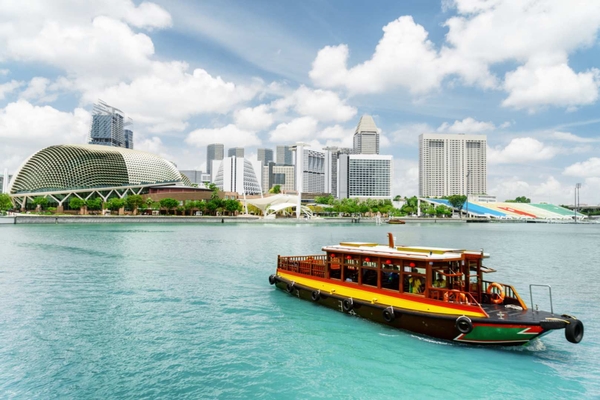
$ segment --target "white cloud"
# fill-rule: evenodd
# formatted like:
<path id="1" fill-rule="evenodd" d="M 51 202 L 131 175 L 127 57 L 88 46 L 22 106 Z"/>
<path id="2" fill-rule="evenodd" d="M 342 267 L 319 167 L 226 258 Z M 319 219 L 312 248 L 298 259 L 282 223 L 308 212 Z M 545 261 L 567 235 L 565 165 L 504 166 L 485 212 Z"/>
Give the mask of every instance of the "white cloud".
<path id="1" fill-rule="evenodd" d="M 470 117 L 468 117 L 460 121 L 456 120 L 452 125 L 446 122 L 441 125 L 437 130 L 439 132 L 462 133 L 475 133 L 493 130 L 495 129 L 495 125 L 491 122 L 478 121 Z"/>
<path id="2" fill-rule="evenodd" d="M 311 117 L 306 116 L 294 119 L 288 123 L 280 123 L 274 130 L 270 132 L 270 141 L 274 143 L 292 143 L 313 137 L 316 131 L 318 121 Z"/>
<path id="3" fill-rule="evenodd" d="M 152 72 L 137 77 L 130 84 L 122 83 L 97 91 L 88 92 L 85 96 L 87 102 L 92 102 L 99 98 L 114 106 L 124 110 L 135 122 L 151 125 L 151 132 L 158 132 L 172 129 L 181 130 L 186 128 L 184 121 L 193 115 L 211 113 L 226 113 L 230 111 L 237 105 L 254 97 L 259 88 L 238 86 L 219 77 L 214 77 L 202 69 L 196 69 L 190 73 L 187 64 L 179 62 L 161 63 L 157 62 L 152 65 Z"/>
<path id="4" fill-rule="evenodd" d="M 600 138 L 584 138 L 573 134 L 568 132 L 553 131 L 549 136 L 554 139 L 571 142 L 582 143 L 591 143 L 600 141 Z"/>
<path id="5" fill-rule="evenodd" d="M 418 163 L 412 160 L 400 159 L 394 159 L 393 189 L 392 192 L 393 196 L 399 195 L 404 196 L 411 196 L 418 193 L 418 176 L 419 178 L 418 169 L 419 171 Z"/>
<path id="6" fill-rule="evenodd" d="M 17 80 L 12 80 L 12 81 L 1 84 L 0 85 L 0 100 L 4 100 L 6 95 L 11 93 L 22 85 L 22 82 L 16 81 Z"/>
<path id="7" fill-rule="evenodd" d="M 526 180 L 520 177 L 514 176 L 499 179 L 490 185 L 489 192 L 496 195 L 499 201 L 504 201 L 508 199 L 513 199 L 519 196 L 524 196 L 530 198 L 533 203 L 546 202 L 556 204 L 572 203 L 572 189 L 562 183 L 552 176 L 545 176 L 531 177 Z M 530 183 L 532 181 L 537 183 Z"/>
<path id="8" fill-rule="evenodd" d="M 527 137 L 512 139 L 510 143 L 504 148 L 496 148 L 488 147 L 487 152 L 488 164 L 501 164 L 512 163 L 519 164 L 552 159 L 559 151 L 557 148 L 545 145 L 541 142 L 533 138 Z"/>
<path id="9" fill-rule="evenodd" d="M 274 101 L 271 105 L 276 111 L 283 112 L 291 108 L 297 113 L 304 116 L 309 116 L 323 122 L 335 121 L 336 122 L 344 122 L 349 120 L 355 116 L 357 112 L 356 108 L 346 105 L 344 101 L 339 98 L 338 94 L 331 91 L 318 89 L 316 90 L 310 89 L 302 84 L 296 91 L 284 97 Z"/>
<path id="10" fill-rule="evenodd" d="M 254 132 L 242 130 L 232 124 L 226 126 L 221 128 L 208 128 L 195 130 L 189 133 L 185 140 L 186 143 L 199 147 L 204 147 L 212 143 L 222 143 L 227 147 L 235 147 L 256 146 L 261 144 L 261 142 Z"/>
<path id="11" fill-rule="evenodd" d="M 30 81 L 26 89 L 20 93 L 20 97 L 29 100 L 38 100 L 42 102 L 51 102 L 57 99 L 57 94 L 47 94 L 47 90 L 50 83 L 49 79 L 42 77 L 33 77 Z"/>
<path id="12" fill-rule="evenodd" d="M 55 144 L 73 143 L 77 144 L 86 143 L 91 123 L 91 115 L 83 109 L 77 107 L 72 113 L 62 112 L 50 106 L 35 106 L 22 99 L 8 105 L 0 111 L 0 155 L 0 159 L 10 160 L 6 167 L 14 171 L 20 163 L 30 155 L 44 147 Z"/>
<path id="13" fill-rule="evenodd" d="M 9 74 L 10 72 L 10 70 L 8 69 L 0 69 L 0 76 L 5 76 Z"/>
<path id="14" fill-rule="evenodd" d="M 433 127 L 426 123 L 412 123 L 401 126 L 390 134 L 391 140 L 394 143 L 399 143 L 405 146 L 418 146 L 418 139 L 420 134 L 434 131 Z"/>
<path id="15" fill-rule="evenodd" d="M 534 112 L 541 106 L 556 106 L 570 108 L 595 103 L 598 97 L 598 78 L 599 70 L 593 69 L 587 72 L 576 73 L 565 63 L 557 65 L 535 67 L 529 64 L 520 67 L 516 70 L 506 74 L 504 86 L 510 95 L 502 102 L 502 106 L 520 109 L 528 108 L 530 112 Z"/>
<path id="16" fill-rule="evenodd" d="M 274 123 L 274 119 L 271 113 L 268 112 L 268 106 L 263 104 L 253 108 L 246 108 L 236 111 L 234 115 L 235 124 L 242 129 L 245 129 L 253 131 L 260 131 L 266 129 Z"/>
<path id="17" fill-rule="evenodd" d="M 564 169 L 563 175 L 570 176 L 585 178 L 595 177 L 596 178 L 600 178 L 600 158 L 594 157 L 582 162 L 578 162 L 569 166 Z"/>
<path id="18" fill-rule="evenodd" d="M 431 42 L 427 40 L 428 32 L 420 25 L 416 24 L 411 16 L 403 16 L 383 27 L 384 34 L 379 42 L 371 59 L 349 69 L 347 67 L 349 51 L 347 45 L 333 46 L 328 46 L 320 50 L 313 64 L 309 74 L 314 83 L 323 87 L 344 87 L 353 93 L 377 93 L 396 87 L 404 87 L 414 94 L 420 95 L 438 88 L 444 73 L 438 62 L 438 55 Z"/>

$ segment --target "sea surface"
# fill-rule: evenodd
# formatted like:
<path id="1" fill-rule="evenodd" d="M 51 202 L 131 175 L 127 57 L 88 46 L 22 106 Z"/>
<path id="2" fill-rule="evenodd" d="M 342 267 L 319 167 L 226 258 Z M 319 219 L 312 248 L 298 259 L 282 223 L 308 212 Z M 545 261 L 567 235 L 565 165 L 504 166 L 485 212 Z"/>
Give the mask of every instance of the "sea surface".
<path id="1" fill-rule="evenodd" d="M 600 300 L 600 225 L 498 224 L 408 224 L 399 226 L 302 224 L 153 224 L 0 226 L 0 399 L 129 399 L 152 398 L 185 399 L 212 398 L 316 399 L 479 398 L 525 399 L 600 398 L 600 325 L 598 321 Z M 575 315 L 585 323 L 585 337 L 578 346 L 567 342 L 562 331 L 556 331 L 525 347 L 489 348 L 454 344 L 393 329 L 294 298 L 268 284 L 268 276 L 275 271 L 277 255 L 319 254 L 322 246 L 351 240 L 387 243 L 386 232 L 394 232 L 398 244 L 483 249 L 492 256 L 485 264 L 498 270 L 492 279 L 513 284 L 528 303 L 530 283 L 551 284 L 555 312 Z M 542 309 L 549 309 L 548 295 L 541 289 L 534 291 L 534 302 Z"/>

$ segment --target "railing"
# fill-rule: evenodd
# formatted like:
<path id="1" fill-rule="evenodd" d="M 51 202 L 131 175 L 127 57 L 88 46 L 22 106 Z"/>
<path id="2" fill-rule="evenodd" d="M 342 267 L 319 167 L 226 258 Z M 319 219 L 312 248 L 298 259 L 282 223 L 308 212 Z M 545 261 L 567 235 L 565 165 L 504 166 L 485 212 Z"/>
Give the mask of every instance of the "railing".
<path id="1" fill-rule="evenodd" d="M 451 303 L 460 304 L 479 304 L 477 301 L 470 293 L 461 291 L 456 289 L 436 288 L 429 288 L 428 291 L 428 297 L 432 299 L 440 300 Z"/>
<path id="2" fill-rule="evenodd" d="M 278 256 L 278 269 L 298 273 L 304 275 L 325 278 L 326 256 L 324 255 L 312 255 L 308 256 Z"/>
<path id="3" fill-rule="evenodd" d="M 513 286 L 501 283 L 495 282 L 502 286 L 504 290 L 505 298 L 505 303 L 507 298 L 508 299 L 512 300 L 512 303 L 518 303 L 523 309 L 527 309 L 527 307 L 516 291 Z M 487 293 L 488 288 L 493 282 L 487 281 L 482 281 L 482 293 Z"/>
<path id="4" fill-rule="evenodd" d="M 551 310 L 551 314 L 555 314 L 553 312 L 553 307 L 552 296 L 551 287 L 550 285 L 542 284 L 530 284 L 529 286 L 530 294 L 531 308 L 533 311 L 534 307 L 533 296 L 532 291 L 532 287 L 547 287 L 549 292 L 550 306 Z M 537 312 L 537 307 L 535 309 Z"/>

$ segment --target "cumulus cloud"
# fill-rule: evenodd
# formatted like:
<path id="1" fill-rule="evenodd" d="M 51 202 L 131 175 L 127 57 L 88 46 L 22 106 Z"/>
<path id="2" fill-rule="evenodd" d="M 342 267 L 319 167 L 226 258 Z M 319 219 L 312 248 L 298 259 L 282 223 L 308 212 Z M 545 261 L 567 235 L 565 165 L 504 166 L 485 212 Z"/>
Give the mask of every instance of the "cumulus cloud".
<path id="1" fill-rule="evenodd" d="M 137 77 L 130 83 L 122 83 L 97 91 L 87 93 L 85 98 L 88 102 L 92 102 L 99 98 L 114 106 L 127 111 L 127 115 L 133 118 L 137 122 L 150 125 L 153 132 L 159 132 L 173 129 L 178 130 L 185 129 L 186 125 L 183 121 L 194 115 L 210 113 L 226 113 L 230 111 L 237 105 L 254 97 L 258 89 L 253 87 L 238 86 L 231 82 L 226 82 L 220 77 L 214 77 L 202 69 L 195 69 L 190 73 L 187 63 L 178 62 L 162 63 L 157 62 L 153 64 L 151 72 Z"/>
<path id="2" fill-rule="evenodd" d="M 512 163 L 519 164 L 552 159 L 559 151 L 557 148 L 545 145 L 541 142 L 531 137 L 515 138 L 504 148 L 496 148 L 488 147 L 487 152 L 488 164 L 503 164 Z"/>
<path id="3" fill-rule="evenodd" d="M 539 183 L 530 183 L 531 179 L 526 180 L 520 177 L 514 176 L 511 176 L 495 180 L 489 185 L 490 193 L 494 193 L 500 202 L 509 199 L 513 199 L 519 196 L 525 196 L 531 199 L 533 203 L 544 202 L 559 204 L 563 204 L 572 202 L 572 190 L 569 186 L 562 183 L 553 176 L 541 176 L 535 177 Z"/>
<path id="4" fill-rule="evenodd" d="M 427 39 L 428 33 L 421 25 L 415 23 L 411 16 L 404 16 L 387 24 L 383 29 L 384 33 L 376 48 L 372 58 L 360 64 L 348 69 L 347 64 L 349 53 L 347 45 L 327 46 L 319 51 L 309 74 L 314 83 L 323 87 L 345 87 L 352 93 L 375 93 L 396 87 L 404 87 L 414 94 L 423 94 L 439 87 L 443 75 L 438 62 L 438 55 L 432 43 Z"/>
<path id="5" fill-rule="evenodd" d="M 563 172 L 564 175 L 577 177 L 588 178 L 593 177 L 600 178 L 600 158 L 594 157 L 582 162 L 578 162 L 567 167 L 565 169 Z"/>
<path id="6" fill-rule="evenodd" d="M 290 94 L 274 101 L 271 105 L 274 109 L 280 112 L 292 109 L 297 113 L 304 116 L 309 116 L 323 122 L 335 121 L 336 122 L 344 122 L 349 120 L 355 116 L 357 112 L 356 108 L 346 105 L 345 101 L 339 98 L 338 94 L 331 91 L 318 89 L 316 90 L 310 89 L 303 85 Z"/>
<path id="7" fill-rule="evenodd" d="M 435 129 L 428 124 L 424 123 L 412 123 L 410 124 L 402 125 L 392 132 L 390 133 L 391 141 L 394 143 L 400 143 L 406 146 L 418 146 L 418 141 L 419 135 L 425 133 L 433 132 Z"/>
<path id="8" fill-rule="evenodd" d="M 456 120 L 452 125 L 446 122 L 441 125 L 437 130 L 438 132 L 461 133 L 476 133 L 493 130 L 495 129 L 495 125 L 491 122 L 478 121 L 470 117 L 468 117 L 460 121 Z"/>
<path id="9" fill-rule="evenodd" d="M 204 147 L 212 143 L 222 143 L 227 147 L 235 147 L 256 146 L 261 144 L 260 140 L 254 132 L 242 130 L 232 124 L 230 124 L 221 128 L 213 128 L 197 129 L 189 133 L 185 140 L 186 143 L 199 147 Z"/>
<path id="10" fill-rule="evenodd" d="M 245 129 L 253 131 L 261 131 L 271 126 L 274 122 L 273 115 L 268 110 L 268 106 L 263 104 L 253 108 L 246 108 L 236 111 L 234 115 L 235 124 L 242 129 Z"/>
<path id="11" fill-rule="evenodd" d="M 16 81 L 17 80 L 12 80 L 12 81 L 1 84 L 0 85 L 0 100 L 4 100 L 6 96 L 6 95 L 11 93 L 22 85 L 22 82 Z"/>
<path id="12" fill-rule="evenodd" d="M 569 132 L 553 131 L 549 136 L 554 139 L 563 141 L 581 143 L 591 143 L 600 141 L 600 138 L 586 138 L 575 135 Z"/>
<path id="13" fill-rule="evenodd" d="M 313 137 L 316 131 L 318 122 L 316 119 L 307 116 L 294 119 L 288 123 L 280 123 L 269 135 L 270 141 L 276 143 L 292 143 Z"/>
<path id="14" fill-rule="evenodd" d="M 29 100 L 37 100 L 41 102 L 51 102 L 57 99 L 57 93 L 48 94 L 47 91 L 50 84 L 50 80 L 46 78 L 42 77 L 33 77 L 30 81 L 26 89 L 20 93 L 20 97 Z"/>

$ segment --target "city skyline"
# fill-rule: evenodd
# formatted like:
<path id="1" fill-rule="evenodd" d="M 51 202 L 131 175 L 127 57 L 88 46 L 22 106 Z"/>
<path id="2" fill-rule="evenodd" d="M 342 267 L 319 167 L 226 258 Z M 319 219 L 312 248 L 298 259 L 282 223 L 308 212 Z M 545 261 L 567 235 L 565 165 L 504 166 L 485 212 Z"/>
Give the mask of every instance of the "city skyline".
<path id="1" fill-rule="evenodd" d="M 280 4 L 259 0 L 249 5 L 231 1 L 182 2 L 113 0 L 84 4 L 66 1 L 59 4 L 40 2 L 29 8 L 0 4 L 0 23 L 14 28 L 0 31 L 0 170 L 14 174 L 27 157 L 46 145 L 87 143 L 94 103 L 99 98 L 136 120 L 135 148 L 160 155 L 184 170 L 207 170 L 206 145 L 213 143 L 245 148 L 246 158 L 256 161 L 258 149 L 305 142 L 315 151 L 325 147 L 353 148 L 352 136 L 361 115 L 371 115 L 379 129 L 380 153 L 394 156 L 393 195 L 418 195 L 419 135 L 426 133 L 483 134 L 487 136 L 487 192 L 501 200 L 525 196 L 537 202 L 571 203 L 578 182 L 580 203 L 600 204 L 599 110 L 600 58 L 596 51 L 600 26 L 600 2 L 583 0 L 574 7 L 565 2 L 453 0 L 414 2 L 383 1 L 379 8 L 362 1 L 350 1 L 342 8 L 319 2 Z"/>

